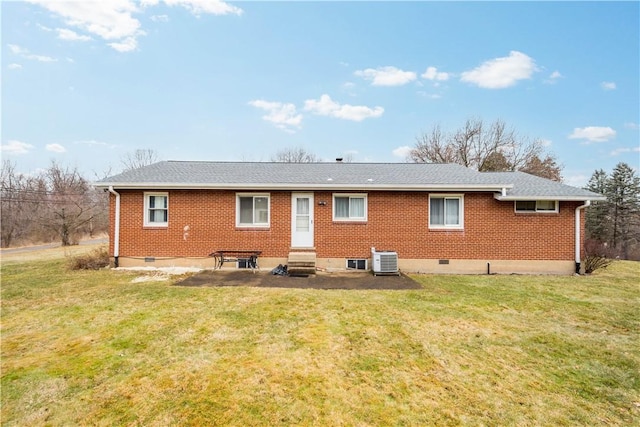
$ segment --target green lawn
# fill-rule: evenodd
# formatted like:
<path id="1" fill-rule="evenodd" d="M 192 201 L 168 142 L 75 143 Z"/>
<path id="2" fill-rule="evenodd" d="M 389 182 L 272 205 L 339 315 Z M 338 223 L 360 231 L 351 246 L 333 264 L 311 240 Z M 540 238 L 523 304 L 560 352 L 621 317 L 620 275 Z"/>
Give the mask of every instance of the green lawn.
<path id="1" fill-rule="evenodd" d="M 191 288 L 170 286 L 172 282 L 133 282 L 140 273 L 107 271 L 66 272 L 64 259 L 39 261 L 3 262 L 1 327 L 2 425 L 425 425 L 638 425 L 640 421 L 640 263 L 616 262 L 606 271 L 587 277 L 504 276 L 417 276 L 424 289 L 416 291 L 332 291 L 247 288 Z"/>

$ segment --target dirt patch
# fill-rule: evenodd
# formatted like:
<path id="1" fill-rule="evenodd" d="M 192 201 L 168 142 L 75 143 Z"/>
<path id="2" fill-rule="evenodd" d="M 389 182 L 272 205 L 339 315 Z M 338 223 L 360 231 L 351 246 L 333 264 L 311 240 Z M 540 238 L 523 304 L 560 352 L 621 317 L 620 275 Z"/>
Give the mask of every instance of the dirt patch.
<path id="1" fill-rule="evenodd" d="M 226 271 L 214 270 L 216 271 L 206 270 L 174 284 L 178 286 L 209 287 L 240 286 L 274 288 L 325 289 L 362 289 L 393 290 L 422 289 L 421 285 L 407 276 L 403 275 L 397 276 L 375 276 L 370 273 L 358 272 L 322 272 L 306 277 L 284 276 L 273 275 L 267 271 L 253 273 L 249 271 L 237 270 Z"/>

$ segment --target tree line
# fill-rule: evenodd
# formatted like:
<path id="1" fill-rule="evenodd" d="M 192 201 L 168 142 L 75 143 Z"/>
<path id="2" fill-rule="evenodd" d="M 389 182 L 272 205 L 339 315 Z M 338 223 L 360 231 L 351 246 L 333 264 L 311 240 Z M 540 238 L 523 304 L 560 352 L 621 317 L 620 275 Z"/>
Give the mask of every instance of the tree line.
<path id="1" fill-rule="evenodd" d="M 640 260 L 640 179 L 635 170 L 625 163 L 618 163 L 610 174 L 601 169 L 595 171 L 588 182 L 586 189 L 602 194 L 606 197 L 606 201 L 596 201 L 586 212 L 586 223 L 587 251 L 611 258 Z"/>
<path id="2" fill-rule="evenodd" d="M 64 246 L 75 245 L 82 236 L 92 237 L 108 232 L 109 224 L 108 194 L 101 190 L 95 189 L 88 180 L 81 175 L 77 168 L 67 168 L 53 161 L 46 170 L 33 175 L 22 174 L 16 171 L 15 163 L 3 159 L 0 175 L 0 246 L 6 247 L 58 241 Z M 159 158 L 156 151 L 149 149 L 141 149 L 125 155 L 121 160 L 123 172 L 156 162 Z"/>
<path id="3" fill-rule="evenodd" d="M 0 176 L 1 218 L 0 237 L 2 247 L 16 246 L 44 242 L 60 241 L 63 246 L 74 244 L 81 235 L 93 236 L 108 231 L 108 199 L 104 193 L 93 188 L 87 180 L 81 176 L 77 169 L 66 168 L 54 162 L 45 170 L 35 175 L 27 175 L 17 172 L 13 163 L 3 159 Z"/>

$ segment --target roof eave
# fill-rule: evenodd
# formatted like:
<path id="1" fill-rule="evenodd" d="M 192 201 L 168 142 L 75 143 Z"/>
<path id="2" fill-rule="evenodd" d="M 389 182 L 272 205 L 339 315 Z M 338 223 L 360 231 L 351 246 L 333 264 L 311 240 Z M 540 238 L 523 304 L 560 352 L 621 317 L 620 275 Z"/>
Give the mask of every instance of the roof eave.
<path id="1" fill-rule="evenodd" d="M 140 190 L 245 190 L 283 191 L 292 190 L 317 190 L 374 191 L 446 191 L 469 192 L 494 192 L 512 188 L 511 184 L 492 185 L 482 184 L 471 184 L 467 185 L 455 184 L 404 184 L 400 185 L 367 183 L 363 184 L 338 184 L 322 183 L 276 184 L 254 183 L 207 184 L 197 183 L 173 183 L 163 182 L 155 183 L 133 182 L 97 182 L 93 184 L 97 188 L 105 188 L 113 187 L 114 189 L 125 190 L 133 189 Z"/>
<path id="2" fill-rule="evenodd" d="M 503 196 L 500 194 L 495 194 L 494 198 L 499 201 L 525 201 L 538 200 L 561 201 L 602 201 L 606 200 L 606 197 L 598 195 L 592 196 L 585 195 L 583 196 L 565 196 L 541 195 L 519 196 Z"/>

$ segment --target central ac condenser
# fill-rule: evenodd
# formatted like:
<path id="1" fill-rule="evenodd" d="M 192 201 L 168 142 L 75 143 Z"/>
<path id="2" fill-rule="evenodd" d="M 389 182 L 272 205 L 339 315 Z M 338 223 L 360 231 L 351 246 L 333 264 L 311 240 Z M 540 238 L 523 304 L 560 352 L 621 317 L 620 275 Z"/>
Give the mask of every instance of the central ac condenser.
<path id="1" fill-rule="evenodd" d="M 398 262 L 398 257 L 396 252 L 392 251 L 376 251 L 375 248 L 372 248 L 372 267 L 374 275 L 383 274 L 390 274 L 399 275 Z"/>

